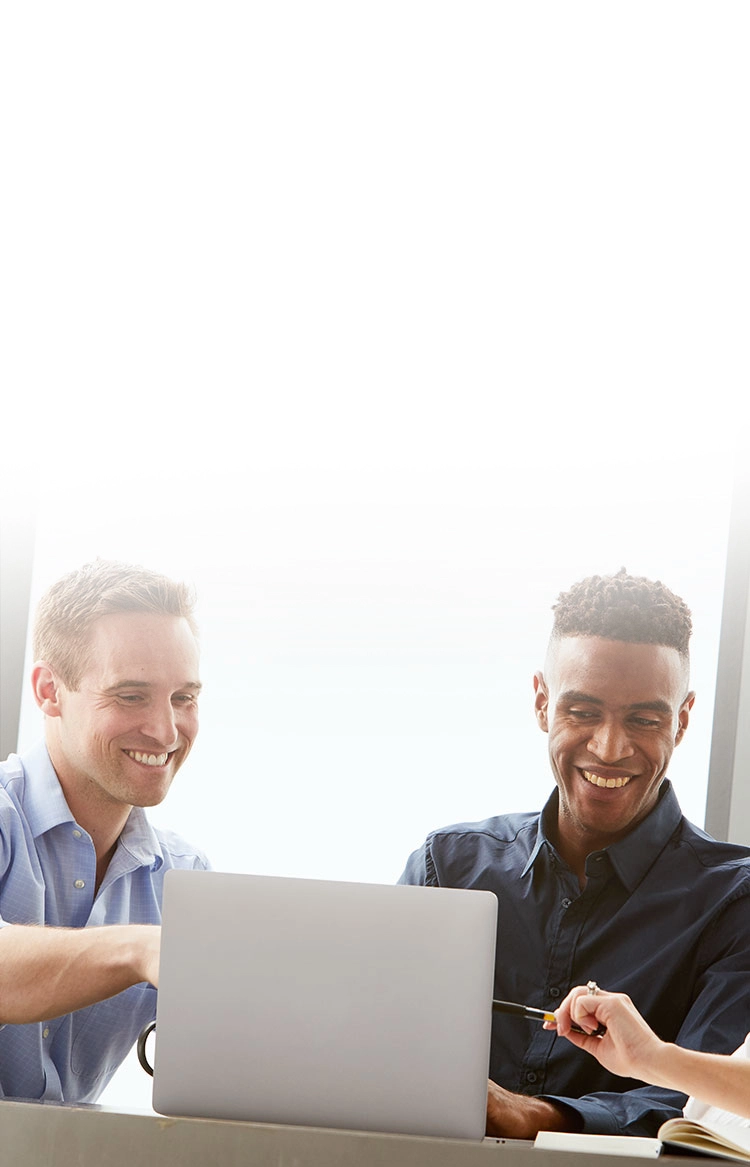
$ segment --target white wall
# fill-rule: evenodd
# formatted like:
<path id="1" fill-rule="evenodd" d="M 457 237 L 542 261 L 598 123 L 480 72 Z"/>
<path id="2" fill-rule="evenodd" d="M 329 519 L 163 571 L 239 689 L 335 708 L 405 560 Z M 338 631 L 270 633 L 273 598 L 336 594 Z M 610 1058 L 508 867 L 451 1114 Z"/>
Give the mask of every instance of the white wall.
<path id="1" fill-rule="evenodd" d="M 694 482 L 691 503 L 655 527 L 641 521 L 658 481 L 654 478 L 581 504 L 586 520 L 571 519 L 569 502 L 519 494 L 514 475 L 424 476 L 417 487 L 404 476 L 350 478 L 346 492 L 327 474 L 296 480 L 270 472 L 237 479 L 233 494 L 159 520 L 160 507 L 142 500 L 131 517 L 118 506 L 93 498 L 62 525 L 41 517 L 31 598 L 64 571 L 98 554 L 147 563 L 192 581 L 198 588 L 204 682 L 201 736 L 166 805 L 153 815 L 204 843 L 218 865 L 243 870 L 389 880 L 397 878 L 407 854 L 429 828 L 448 821 L 537 806 L 550 788 L 545 742 L 533 718 L 532 675 L 542 665 L 556 594 L 586 573 L 619 569 L 662 577 L 694 610 L 693 682 L 699 694 L 687 747 L 674 755 L 685 807 L 696 821 L 703 821 L 725 551 L 729 482 L 716 466 L 709 481 Z M 21 743 L 37 735 L 41 722 L 27 690 Z"/>
<path id="2" fill-rule="evenodd" d="M 682 490 L 683 504 L 655 523 L 644 520 L 671 485 L 654 474 L 581 496 L 578 484 L 554 499 L 538 488 L 519 491 L 520 469 L 437 474 L 349 475 L 346 491 L 329 472 L 296 475 L 270 470 L 237 476 L 231 494 L 214 493 L 184 509 L 128 491 L 127 504 L 92 493 L 60 522 L 53 513 L 40 516 L 32 600 L 62 572 L 98 554 L 143 562 L 195 582 L 199 595 L 204 691 L 200 737 L 164 805 L 152 812 L 153 821 L 174 827 L 206 848 L 215 867 L 231 870 L 392 882 L 429 829 L 447 822 L 539 807 L 551 789 L 545 742 L 533 718 L 532 672 L 541 666 L 557 593 L 584 574 L 620 568 L 662 578 L 689 602 L 694 612 L 693 683 L 698 692 L 690 732 L 673 759 L 672 775 L 687 815 L 702 824 L 706 796 L 730 486 L 725 469 L 714 463 Z M 112 1084 L 104 1101 L 148 1107 L 149 1083 L 134 1062 Z M 37 736 L 41 723 L 27 687 L 22 722 L 21 747 Z"/>

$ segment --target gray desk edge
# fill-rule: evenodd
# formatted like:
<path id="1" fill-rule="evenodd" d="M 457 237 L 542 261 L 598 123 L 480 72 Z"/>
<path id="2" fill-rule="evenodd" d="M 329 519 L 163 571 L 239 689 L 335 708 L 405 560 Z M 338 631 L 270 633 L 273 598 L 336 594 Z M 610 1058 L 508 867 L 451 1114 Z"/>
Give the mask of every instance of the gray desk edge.
<path id="1" fill-rule="evenodd" d="M 0 1143 L 2 1162 L 19 1167 L 197 1167 L 319 1167 L 487 1167 L 491 1161 L 501 1167 L 532 1167 L 534 1155 L 542 1167 L 573 1167 L 574 1159 L 569 1152 L 535 1149 L 531 1142 L 511 1140 L 474 1142 L 351 1131 L 185 1118 L 169 1118 L 144 1112 L 119 1111 L 99 1106 L 75 1106 L 1 1099 L 0 1104 Z M 586 1154 L 586 1167 L 644 1167 L 643 1157 Z M 659 1162 L 674 1160 L 674 1156 L 662 1155 Z"/>

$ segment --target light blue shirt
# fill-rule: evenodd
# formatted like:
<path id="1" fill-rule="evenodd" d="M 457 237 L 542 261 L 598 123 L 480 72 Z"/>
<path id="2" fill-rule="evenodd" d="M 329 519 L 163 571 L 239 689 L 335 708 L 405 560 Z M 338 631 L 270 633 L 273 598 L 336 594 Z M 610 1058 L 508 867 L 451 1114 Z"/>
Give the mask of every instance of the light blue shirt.
<path id="1" fill-rule="evenodd" d="M 163 876 L 171 868 L 208 868 L 206 856 L 173 833 L 152 828 L 142 808 L 133 808 L 99 890 L 95 893 L 96 856 L 91 837 L 73 819 L 43 742 L 20 757 L 12 755 L 0 767 L 0 925 L 25 924 L 77 927 L 131 923 L 160 924 Z M 156 990 L 144 982 L 96 1005 L 39 1023 L 0 1026 L 0 1097 L 55 1100 L 73 1103 L 94 1103 L 132 1047 L 142 1027 L 155 1017 Z"/>

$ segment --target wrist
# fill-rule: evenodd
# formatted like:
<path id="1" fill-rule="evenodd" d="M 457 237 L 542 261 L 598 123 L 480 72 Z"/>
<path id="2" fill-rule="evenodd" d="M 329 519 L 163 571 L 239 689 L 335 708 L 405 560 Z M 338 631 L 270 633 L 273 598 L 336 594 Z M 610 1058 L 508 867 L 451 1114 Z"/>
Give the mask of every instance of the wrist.
<path id="1" fill-rule="evenodd" d="M 152 925 L 126 924 L 113 926 L 107 939 L 113 968 L 113 974 L 121 978 L 125 987 L 150 980 L 154 948 L 158 953 L 159 928 Z"/>
<path id="2" fill-rule="evenodd" d="M 526 1095 L 522 1100 L 519 1096 L 516 1100 L 518 1106 L 514 1108 L 514 1130 L 511 1137 L 533 1140 L 540 1130 L 553 1131 L 577 1131 L 581 1129 L 581 1122 L 577 1112 L 549 1100 Z"/>
<path id="3" fill-rule="evenodd" d="M 680 1048 L 671 1043 L 656 1039 L 653 1046 L 648 1055 L 638 1070 L 638 1076 L 654 1085 L 669 1088 L 674 1086 L 674 1079 L 675 1061 L 680 1057 Z"/>
<path id="4" fill-rule="evenodd" d="M 583 1118 L 578 1111 L 558 1101 L 553 1102 L 543 1098 L 534 1099 L 540 1109 L 539 1116 L 545 1120 L 543 1124 L 538 1125 L 537 1130 L 553 1130 L 567 1132 L 579 1132 L 583 1130 Z"/>

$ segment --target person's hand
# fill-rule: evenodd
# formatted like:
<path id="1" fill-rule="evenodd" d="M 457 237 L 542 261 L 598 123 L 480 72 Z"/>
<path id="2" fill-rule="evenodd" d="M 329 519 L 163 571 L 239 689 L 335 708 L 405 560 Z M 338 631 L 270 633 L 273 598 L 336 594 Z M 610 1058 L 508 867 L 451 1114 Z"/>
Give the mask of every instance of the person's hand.
<path id="1" fill-rule="evenodd" d="M 488 1090 L 486 1134 L 493 1137 L 499 1137 L 532 1140 L 540 1130 L 560 1130 L 571 1129 L 566 1123 L 566 1118 L 562 1110 L 546 1100 L 536 1098 L 532 1096 L 520 1095 L 509 1092 L 492 1081 L 488 1079 Z"/>
<path id="2" fill-rule="evenodd" d="M 618 1075 L 649 1081 L 650 1067 L 655 1065 L 665 1045 L 650 1028 L 627 995 L 597 990 L 592 994 L 586 986 L 577 986 L 571 990 L 555 1013 L 557 1033 L 594 1056 L 605 1068 Z M 606 1027 L 606 1035 L 593 1036 L 592 1032 L 600 1024 Z M 573 1022 L 585 1030 L 585 1034 L 578 1033 L 571 1028 Z M 545 1028 L 556 1028 L 553 1023 L 545 1021 Z"/>

